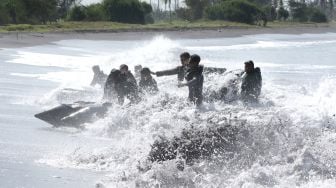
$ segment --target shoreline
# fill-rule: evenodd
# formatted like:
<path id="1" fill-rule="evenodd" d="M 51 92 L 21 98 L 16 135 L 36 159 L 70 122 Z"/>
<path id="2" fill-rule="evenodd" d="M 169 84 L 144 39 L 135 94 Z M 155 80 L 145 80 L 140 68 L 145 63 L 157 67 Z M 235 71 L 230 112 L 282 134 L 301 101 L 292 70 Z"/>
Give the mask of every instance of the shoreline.
<path id="1" fill-rule="evenodd" d="M 336 33 L 336 26 L 315 26 L 309 25 L 307 26 L 279 27 L 251 28 L 239 27 L 197 28 L 187 28 L 183 29 L 179 28 L 145 29 L 131 29 L 109 30 L 87 30 L 52 32 L 47 32 L 43 33 L 37 32 L 16 32 L 0 33 L 0 48 L 10 48 L 29 47 L 39 45 L 50 44 L 53 42 L 64 40 L 71 40 L 75 39 L 80 40 L 103 40 L 116 41 L 139 40 L 147 40 L 157 36 L 163 35 L 172 39 L 191 39 L 214 38 L 221 38 L 238 37 L 246 35 L 269 34 L 315 34 L 332 32 L 330 33 Z"/>

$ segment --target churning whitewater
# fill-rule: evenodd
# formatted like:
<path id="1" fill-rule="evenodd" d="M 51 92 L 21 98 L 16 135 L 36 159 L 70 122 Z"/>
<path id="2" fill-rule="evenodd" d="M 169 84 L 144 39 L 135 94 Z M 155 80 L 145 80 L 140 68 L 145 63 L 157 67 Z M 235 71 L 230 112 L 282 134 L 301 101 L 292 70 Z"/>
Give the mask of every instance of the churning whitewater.
<path id="1" fill-rule="evenodd" d="M 115 105 L 109 108 L 107 116 L 92 123 L 83 124 L 81 129 L 56 128 L 51 131 L 64 132 L 63 136 L 87 140 L 83 142 L 66 143 L 54 150 L 48 150 L 36 163 L 57 168 L 82 169 L 105 172 L 93 186 L 102 187 L 336 187 L 336 157 L 336 74 L 336 41 L 334 32 L 324 34 L 280 35 L 253 35 L 234 38 L 204 39 L 185 39 L 173 40 L 160 35 L 148 41 L 96 41 L 76 40 L 62 41 L 49 45 L 8 50 L 15 55 L 7 62 L 34 67 L 46 67 L 38 74 L 12 71 L 11 75 L 55 83 L 59 86 L 37 96 L 25 96 L 14 99 L 12 103 L 37 106 L 43 111 L 62 103 L 71 103 L 77 101 L 86 101 L 99 102 L 102 98 L 103 93 L 101 88 L 88 87 L 92 77 L 91 66 L 98 64 L 107 74 L 113 68 L 118 68 L 120 64 L 128 64 L 131 69 L 139 63 L 156 71 L 171 68 L 179 64 L 178 56 L 183 50 L 199 54 L 202 58 L 201 65 L 228 68 L 227 72 L 243 68 L 243 62 L 252 59 L 261 70 L 263 75 L 263 86 L 259 104 L 247 106 L 237 100 L 229 102 L 205 102 L 201 108 L 197 108 L 185 101 L 188 94 L 187 88 L 177 88 L 176 77 L 156 77 L 160 92 L 153 96 L 148 96 L 138 104 L 127 106 Z M 189 163 L 178 158 L 161 162 L 151 162 L 148 158 L 154 143 L 161 139 L 171 140 L 182 136 L 187 131 L 207 131 L 209 127 L 234 127 L 235 140 L 233 149 L 195 160 Z M 205 75 L 204 88 L 205 93 L 218 89 L 232 80 L 235 74 L 213 74 Z"/>

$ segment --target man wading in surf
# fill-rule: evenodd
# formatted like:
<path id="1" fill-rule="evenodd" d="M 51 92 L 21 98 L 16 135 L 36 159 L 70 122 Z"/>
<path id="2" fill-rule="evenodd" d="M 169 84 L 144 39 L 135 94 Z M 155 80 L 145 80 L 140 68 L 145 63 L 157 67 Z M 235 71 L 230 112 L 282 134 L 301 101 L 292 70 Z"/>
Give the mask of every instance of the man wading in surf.
<path id="1" fill-rule="evenodd" d="M 199 106 L 202 104 L 203 98 L 203 84 L 204 80 L 203 73 L 203 66 L 199 64 L 201 60 L 200 56 L 199 56 L 195 54 L 191 56 L 189 64 L 189 67 L 186 73 L 185 78 L 187 82 L 185 83 L 179 83 L 177 87 L 181 87 L 188 86 L 189 90 L 189 100 Z"/>
<path id="2" fill-rule="evenodd" d="M 157 82 L 152 78 L 150 69 L 146 67 L 145 67 L 140 70 L 141 77 L 139 83 L 139 88 L 141 93 L 144 93 L 155 94 L 159 91 L 158 89 Z"/>
<path id="3" fill-rule="evenodd" d="M 131 102 L 132 103 L 136 103 L 140 101 L 140 99 L 138 93 L 138 89 L 137 82 L 135 78 L 132 73 L 128 70 L 128 66 L 124 64 L 120 65 L 120 79 L 124 96 L 126 96 Z M 123 103 L 124 102 L 124 98 L 122 98 L 120 102 L 121 103 Z"/>
<path id="4" fill-rule="evenodd" d="M 97 84 L 101 86 L 104 86 L 107 78 L 108 76 L 102 71 L 101 71 L 99 66 L 97 65 L 93 66 L 92 68 L 94 75 L 93 80 L 92 80 L 90 85 L 93 86 L 97 85 Z"/>
<path id="5" fill-rule="evenodd" d="M 245 63 L 245 73 L 242 78 L 241 93 L 241 101 L 242 99 L 245 103 L 254 102 L 258 102 L 258 98 L 261 92 L 262 84 L 262 78 L 261 74 L 260 69 L 259 67 L 255 68 L 254 69 L 254 65 L 253 61 L 248 61 L 246 62 Z"/>

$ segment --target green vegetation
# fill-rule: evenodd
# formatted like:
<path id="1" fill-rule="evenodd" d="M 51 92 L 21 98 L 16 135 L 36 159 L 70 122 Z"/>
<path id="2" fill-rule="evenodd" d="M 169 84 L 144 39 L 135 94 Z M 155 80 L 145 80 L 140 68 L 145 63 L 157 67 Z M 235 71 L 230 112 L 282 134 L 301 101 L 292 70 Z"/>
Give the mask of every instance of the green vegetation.
<path id="1" fill-rule="evenodd" d="M 308 22 L 306 21 L 315 22 L 326 22 L 327 20 L 327 18 L 325 14 L 319 8 L 315 7 L 312 5 L 308 5 L 304 3 L 300 2 L 297 2 L 293 0 L 290 0 L 289 2 L 290 10 L 292 14 L 293 20 L 301 22 Z"/>
<path id="2" fill-rule="evenodd" d="M 125 31 L 131 31 L 162 30 L 183 30 L 187 29 L 220 28 L 253 28 L 256 26 L 239 23 L 223 21 L 203 21 L 201 20 L 196 22 L 182 21 L 175 21 L 171 22 L 165 21 L 159 22 L 152 24 L 145 24 L 147 25 L 139 24 L 130 24 L 114 22 L 93 22 L 83 21 L 77 22 L 71 21 L 55 23 L 35 25 L 23 24 L 0 26 L 0 32 L 16 31 L 35 32 L 54 32 L 77 31 L 89 31 L 93 32 L 100 31 L 110 31 L 114 32 Z"/>
<path id="3" fill-rule="evenodd" d="M 21 0 L 2 0 L 0 3 L 0 10 L 1 14 L 0 25 L 10 23 L 16 24 L 21 23 L 29 23 L 31 24 L 44 23 L 44 24 L 48 22 L 55 21 L 57 17 L 57 0 L 47 0 L 49 1 L 41 0 L 31 0 L 27 1 Z"/>
<path id="4" fill-rule="evenodd" d="M 205 11 L 208 18 L 212 20 L 224 20 L 240 22 L 250 24 L 254 24 L 258 22 L 260 20 L 262 20 L 266 22 L 266 18 L 265 13 L 254 4 L 245 0 L 227 0 L 215 5 L 208 7 Z"/>
<path id="5" fill-rule="evenodd" d="M 76 6 L 70 10 L 69 18 L 68 19 L 72 21 L 82 21 L 86 19 L 87 17 L 87 11 L 85 7 L 83 6 Z"/>
<path id="6" fill-rule="evenodd" d="M 129 24 L 113 22 L 97 22 L 81 21 L 77 22 L 71 21 L 43 24 L 34 25 L 28 24 L 12 24 L 4 26 L 0 26 L 0 32 L 11 32 L 15 31 L 26 32 L 67 32 L 71 31 L 80 32 L 101 32 L 99 31 L 108 32 L 137 31 L 154 31 L 158 30 L 163 31 L 178 30 L 201 29 L 217 29 L 234 28 L 239 29 L 258 28 L 262 28 L 259 26 L 241 23 L 216 20 L 217 21 L 201 20 L 198 21 L 191 22 L 187 21 L 171 21 L 173 22 L 165 21 L 157 22 L 153 24 Z M 314 23 L 284 22 L 277 21 L 273 22 L 269 22 L 267 27 L 272 28 L 279 28 L 302 27 L 324 27 L 335 24 L 331 23 Z"/>
<path id="7" fill-rule="evenodd" d="M 103 3 L 103 8 L 107 17 L 108 21 L 113 21 L 125 23 L 137 23 L 144 24 L 145 22 L 145 16 L 151 13 L 152 11 L 152 7 L 146 3 L 144 2 L 140 2 L 137 0 L 104 0 Z"/>
<path id="8" fill-rule="evenodd" d="M 111 31 L 134 30 L 165 30 L 208 28 L 239 27 L 247 28 L 264 26 L 277 27 L 296 25 L 300 22 L 305 23 L 322 23 L 334 19 L 334 5 L 333 0 L 319 1 L 315 0 L 307 2 L 296 0 L 285 1 L 281 0 L 185 0 L 186 7 L 180 7 L 177 0 L 151 0 L 151 4 L 138 0 L 104 0 L 100 3 L 85 6 L 79 3 L 81 0 L 0 0 L 0 32 L 17 31 L 76 31 Z"/>
<path id="9" fill-rule="evenodd" d="M 75 0 L 4 0 L 0 0 L 0 25 L 13 24 L 46 24 L 52 22 L 56 22 L 60 20 L 79 21 L 112 21 L 126 23 L 130 23 L 145 24 L 147 20 L 152 22 L 154 18 L 151 18 L 152 8 L 148 3 L 137 0 L 105 0 L 101 3 L 88 6 L 81 5 Z"/>

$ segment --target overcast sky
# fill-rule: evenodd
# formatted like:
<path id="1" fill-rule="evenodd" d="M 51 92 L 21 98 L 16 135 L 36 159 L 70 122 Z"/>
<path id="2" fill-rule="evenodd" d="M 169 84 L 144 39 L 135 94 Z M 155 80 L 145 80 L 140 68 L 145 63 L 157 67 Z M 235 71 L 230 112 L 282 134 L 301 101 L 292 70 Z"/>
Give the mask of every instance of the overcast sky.
<path id="1" fill-rule="evenodd" d="M 82 0 L 82 3 L 86 5 L 88 4 L 100 2 L 102 0 Z"/>

